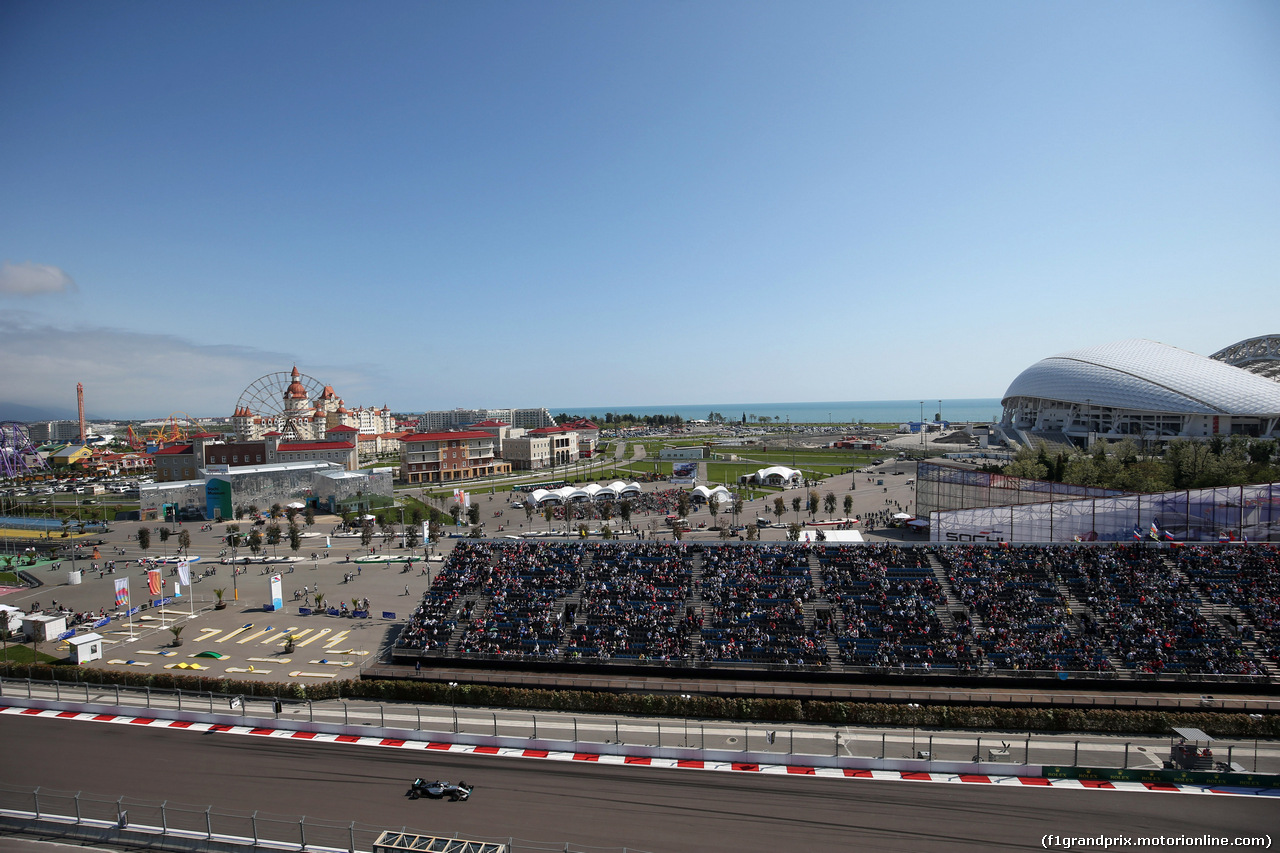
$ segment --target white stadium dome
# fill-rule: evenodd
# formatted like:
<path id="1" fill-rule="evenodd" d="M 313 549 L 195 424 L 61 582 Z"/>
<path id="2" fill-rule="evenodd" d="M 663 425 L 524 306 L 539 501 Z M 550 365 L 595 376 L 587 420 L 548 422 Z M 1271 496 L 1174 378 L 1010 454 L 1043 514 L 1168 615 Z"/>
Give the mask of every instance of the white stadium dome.
<path id="1" fill-rule="evenodd" d="M 1039 361 L 1017 376 L 1004 394 L 1001 427 L 1008 439 L 1027 444 L 1038 438 L 1065 443 L 1085 443 L 1091 435 L 1104 438 L 1139 436 L 1150 439 L 1199 438 L 1231 434 L 1274 436 L 1280 433 L 1280 383 L 1221 361 L 1148 340 L 1129 340 L 1062 353 Z"/>

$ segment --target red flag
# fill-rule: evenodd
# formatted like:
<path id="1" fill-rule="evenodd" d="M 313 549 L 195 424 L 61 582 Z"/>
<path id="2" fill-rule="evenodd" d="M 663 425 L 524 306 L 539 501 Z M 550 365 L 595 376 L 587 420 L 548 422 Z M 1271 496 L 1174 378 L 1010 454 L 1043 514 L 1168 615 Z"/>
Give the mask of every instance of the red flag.
<path id="1" fill-rule="evenodd" d="M 148 570 L 148 581 L 149 591 L 152 596 L 160 596 L 162 591 L 162 583 L 161 572 L 157 569 Z"/>

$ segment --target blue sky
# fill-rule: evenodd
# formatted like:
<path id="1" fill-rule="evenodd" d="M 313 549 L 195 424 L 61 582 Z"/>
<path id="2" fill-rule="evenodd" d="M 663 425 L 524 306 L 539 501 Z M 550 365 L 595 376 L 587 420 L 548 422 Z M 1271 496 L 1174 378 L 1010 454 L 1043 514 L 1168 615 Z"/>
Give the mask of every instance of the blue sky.
<path id="1" fill-rule="evenodd" d="M 292 367 L 334 385 L 347 402 L 409 411 L 460 406 L 631 406 L 690 403 L 998 397 L 1022 368 L 1057 351 L 1140 336 L 1205 354 L 1280 324 L 1280 5 L 1268 2 L 988 3 L 535 2 L 207 3 L 10 1 L 0 6 L 0 401 L 68 410 L 81 380 L 92 416 L 229 415 L 242 389 L 261 375 Z"/>

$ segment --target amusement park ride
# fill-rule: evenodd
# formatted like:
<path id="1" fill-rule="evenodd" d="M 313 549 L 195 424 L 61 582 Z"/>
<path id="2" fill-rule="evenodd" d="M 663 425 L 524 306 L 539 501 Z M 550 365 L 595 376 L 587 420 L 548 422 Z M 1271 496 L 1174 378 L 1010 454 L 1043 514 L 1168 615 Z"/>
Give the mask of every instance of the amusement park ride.
<path id="1" fill-rule="evenodd" d="M 43 475 L 50 471 L 50 465 L 37 450 L 29 436 L 24 423 L 10 421 L 0 423 L 0 478 L 23 478 Z"/>
<path id="2" fill-rule="evenodd" d="M 187 442 L 191 435 L 203 431 L 186 412 L 175 412 L 170 415 L 162 425 L 144 434 L 137 432 L 131 425 L 126 429 L 127 443 L 135 450 L 144 450 L 149 446 L 162 447 L 175 443 Z"/>

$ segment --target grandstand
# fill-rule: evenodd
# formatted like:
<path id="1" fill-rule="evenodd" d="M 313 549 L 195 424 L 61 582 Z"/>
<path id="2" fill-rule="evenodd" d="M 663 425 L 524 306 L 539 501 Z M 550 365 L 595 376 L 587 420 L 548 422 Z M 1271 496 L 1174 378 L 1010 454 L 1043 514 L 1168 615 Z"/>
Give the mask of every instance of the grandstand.
<path id="1" fill-rule="evenodd" d="M 1253 545 L 1167 547 L 1156 543 L 995 546 L 802 545 L 790 543 L 572 542 L 544 543 L 468 540 L 457 545 L 399 637 L 393 655 L 395 662 L 475 663 L 636 666 L 806 673 L 810 676 L 879 675 L 1022 677 L 1270 682 L 1280 678 L 1280 556 L 1274 547 Z"/>

